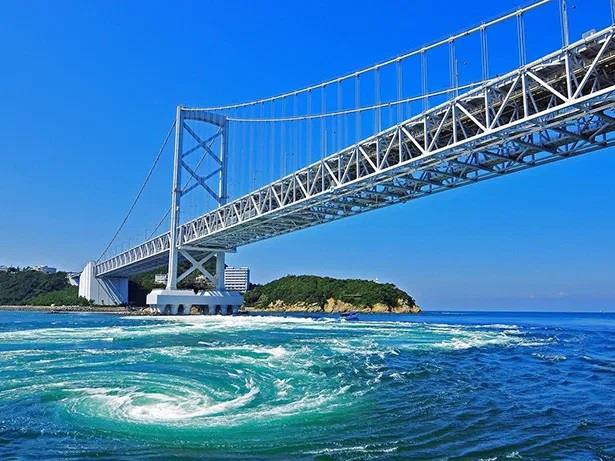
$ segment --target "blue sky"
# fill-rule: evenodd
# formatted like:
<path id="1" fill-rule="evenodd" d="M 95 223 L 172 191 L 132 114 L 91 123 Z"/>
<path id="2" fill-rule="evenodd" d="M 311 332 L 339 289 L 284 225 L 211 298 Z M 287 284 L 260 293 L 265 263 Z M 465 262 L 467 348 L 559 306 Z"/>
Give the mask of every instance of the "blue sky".
<path id="1" fill-rule="evenodd" d="M 289 90 L 365 66 L 442 37 L 518 6 L 519 1 L 439 1 L 429 2 L 284 2 L 118 1 L 4 2 L 0 23 L 0 53 L 4 60 L 0 83 L 0 264 L 26 265 L 47 264 L 77 271 L 90 259 L 96 259 L 115 230 L 142 181 L 179 103 L 194 106 L 237 102 Z M 388 280 L 409 291 L 426 308 L 615 310 L 615 216 L 613 212 L 615 156 L 613 150 L 607 150 L 248 246 L 228 258 L 231 264 L 250 266 L 255 280 L 263 282 L 292 272 Z M 152 227 L 141 225 L 168 207 L 168 178 L 158 178 L 126 233 L 134 244 Z M 589 28 L 608 24 L 608 0 L 575 0 L 570 20 L 573 39 Z M 558 37 L 541 33 L 537 26 L 527 45 L 549 49 Z"/>

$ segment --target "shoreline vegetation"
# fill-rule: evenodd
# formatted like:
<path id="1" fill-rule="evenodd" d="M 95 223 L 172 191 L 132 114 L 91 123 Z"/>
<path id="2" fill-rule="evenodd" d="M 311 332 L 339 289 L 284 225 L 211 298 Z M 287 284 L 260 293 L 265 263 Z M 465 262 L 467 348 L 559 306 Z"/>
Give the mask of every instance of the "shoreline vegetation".
<path id="1" fill-rule="evenodd" d="M 358 279 L 339 279 L 309 275 L 294 276 L 289 275 L 263 285 L 253 285 L 244 296 L 245 301 L 242 312 L 268 312 L 343 313 L 348 312 L 377 313 L 420 313 L 421 309 L 410 295 L 392 284 Z M 46 274 L 28 269 L 22 270 L 15 269 L 8 272 L 0 273 L 0 310 L 26 311 L 114 313 L 125 315 L 153 315 L 157 313 L 148 307 L 120 306 L 96 306 L 86 299 L 78 296 L 78 288 L 69 284 L 65 272 Z M 138 285 L 132 292 L 142 293 L 156 287 L 153 277 L 157 271 L 140 275 L 138 282 L 132 278 L 131 285 Z M 143 305 L 139 296 L 130 300 L 132 304 Z"/>
<path id="2" fill-rule="evenodd" d="M 88 306 L 92 303 L 88 300 L 79 296 L 77 287 L 70 284 L 66 272 L 58 272 L 49 274 L 28 268 L 22 269 L 10 267 L 6 272 L 0 272 L 0 305 L 16 306 L 21 305 L 33 305 L 48 306 L 53 305 Z"/>

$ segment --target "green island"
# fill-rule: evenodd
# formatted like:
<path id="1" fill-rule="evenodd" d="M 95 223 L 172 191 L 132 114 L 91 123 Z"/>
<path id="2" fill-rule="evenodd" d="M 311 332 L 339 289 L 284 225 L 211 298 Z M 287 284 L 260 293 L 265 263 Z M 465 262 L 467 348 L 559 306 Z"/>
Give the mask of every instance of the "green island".
<path id="1" fill-rule="evenodd" d="M 388 312 L 401 313 L 419 313 L 420 309 L 416 302 L 409 294 L 392 284 L 358 279 L 339 279 L 309 275 L 289 275 L 263 285 L 253 285 L 245 295 L 245 309 L 249 311 L 293 312 L 322 312 L 326 313 L 355 311 L 384 313 Z M 78 288 L 70 284 L 66 272 L 48 274 L 29 269 L 12 268 L 6 272 L 0 272 L 0 305 L 17 306 L 78 306 L 92 310 L 98 310 L 88 300 L 78 295 Z M 129 278 L 129 297 L 131 306 L 145 306 L 145 296 L 153 289 L 161 286 L 154 281 L 154 276 L 162 270 L 155 270 Z M 181 284 L 181 288 L 197 290 L 210 288 L 194 276 L 188 278 Z M 105 311 L 113 310 L 112 306 L 105 306 Z"/>
<path id="2" fill-rule="evenodd" d="M 339 279 L 309 275 L 294 276 L 289 275 L 261 286 L 256 286 L 245 294 L 245 304 L 248 309 L 273 311 L 336 312 L 347 312 L 351 311 L 372 312 L 418 313 L 421 309 L 409 294 L 389 283 L 379 283 L 374 281 L 354 279 Z"/>

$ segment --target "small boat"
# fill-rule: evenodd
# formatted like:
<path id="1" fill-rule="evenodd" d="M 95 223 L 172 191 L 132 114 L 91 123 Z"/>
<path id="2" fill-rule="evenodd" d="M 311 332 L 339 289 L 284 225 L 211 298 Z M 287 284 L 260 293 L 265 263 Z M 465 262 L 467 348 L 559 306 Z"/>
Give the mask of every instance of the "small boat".
<path id="1" fill-rule="evenodd" d="M 350 311 L 352 312 L 347 312 L 341 313 L 341 318 L 345 320 L 352 321 L 359 320 L 359 316 L 358 312 L 354 311 Z"/>

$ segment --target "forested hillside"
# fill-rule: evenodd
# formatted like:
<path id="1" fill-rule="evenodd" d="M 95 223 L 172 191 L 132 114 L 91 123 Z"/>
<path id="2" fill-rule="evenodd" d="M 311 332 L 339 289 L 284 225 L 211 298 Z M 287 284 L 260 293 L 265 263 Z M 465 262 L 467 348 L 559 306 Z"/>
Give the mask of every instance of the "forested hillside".
<path id="1" fill-rule="evenodd" d="M 27 269 L 21 270 L 14 269 L 7 272 L 0 272 L 0 305 L 23 305 L 27 304 L 38 305 L 88 305 L 88 301 L 78 296 L 78 289 L 68 283 L 66 272 L 59 272 L 52 274 L 46 274 L 42 272 Z"/>

